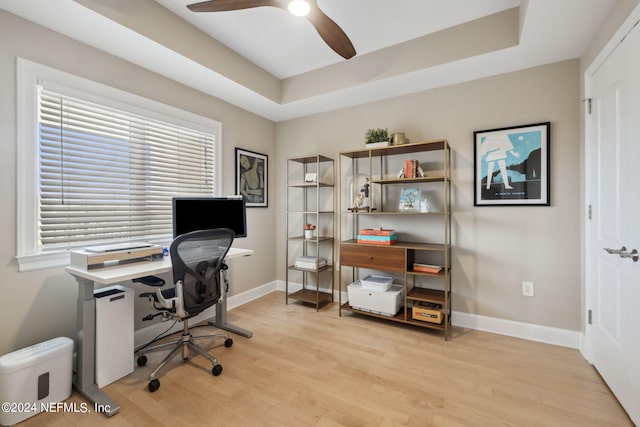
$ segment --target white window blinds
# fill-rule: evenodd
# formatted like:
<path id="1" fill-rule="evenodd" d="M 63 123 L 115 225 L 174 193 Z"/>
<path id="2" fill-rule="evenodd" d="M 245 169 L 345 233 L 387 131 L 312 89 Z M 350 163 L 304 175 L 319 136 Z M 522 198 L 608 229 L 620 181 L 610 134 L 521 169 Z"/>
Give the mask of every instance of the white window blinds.
<path id="1" fill-rule="evenodd" d="M 58 93 L 39 87 L 38 113 L 39 165 L 38 245 L 40 250 L 85 246 L 90 243 L 172 237 L 171 200 L 173 196 L 188 195 L 210 196 L 214 194 L 214 143 L 214 134 L 186 128 Z"/>

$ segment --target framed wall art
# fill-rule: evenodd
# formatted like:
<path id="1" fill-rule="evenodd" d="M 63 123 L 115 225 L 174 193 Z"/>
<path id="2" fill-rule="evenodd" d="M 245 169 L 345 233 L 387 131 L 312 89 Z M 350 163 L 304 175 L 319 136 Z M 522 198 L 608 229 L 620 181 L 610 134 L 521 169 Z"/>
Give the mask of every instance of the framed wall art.
<path id="1" fill-rule="evenodd" d="M 243 196 L 247 207 L 268 207 L 268 187 L 267 183 L 268 171 L 268 157 L 269 156 L 235 147 L 236 166 L 235 170 L 236 182 L 236 194 Z"/>
<path id="2" fill-rule="evenodd" d="M 550 206 L 550 158 L 549 154 L 550 138 L 550 122 L 479 131 L 474 131 L 474 206 L 516 206 L 531 205 Z"/>

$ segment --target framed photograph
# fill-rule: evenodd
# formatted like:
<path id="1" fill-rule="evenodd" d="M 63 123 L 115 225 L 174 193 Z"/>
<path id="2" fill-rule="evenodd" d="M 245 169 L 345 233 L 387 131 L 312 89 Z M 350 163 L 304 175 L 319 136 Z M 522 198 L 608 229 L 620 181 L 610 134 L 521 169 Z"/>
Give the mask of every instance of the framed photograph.
<path id="1" fill-rule="evenodd" d="M 247 207 L 268 207 L 268 187 L 267 183 L 268 171 L 268 157 L 269 156 L 235 147 L 236 166 L 235 170 L 236 178 L 236 194 L 243 196 Z"/>
<path id="2" fill-rule="evenodd" d="M 514 206 L 533 205 L 550 206 L 550 158 L 549 154 L 550 136 L 550 122 L 495 129 L 474 132 L 474 206 Z"/>

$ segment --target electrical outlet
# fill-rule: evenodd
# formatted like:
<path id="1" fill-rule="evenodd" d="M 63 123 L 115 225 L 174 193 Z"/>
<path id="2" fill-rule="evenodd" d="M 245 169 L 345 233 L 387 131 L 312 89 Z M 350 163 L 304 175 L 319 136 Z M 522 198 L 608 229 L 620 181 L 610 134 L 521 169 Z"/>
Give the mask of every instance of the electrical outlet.
<path id="1" fill-rule="evenodd" d="M 532 282 L 522 282 L 522 295 L 525 296 L 533 297 L 534 295 L 534 283 Z"/>

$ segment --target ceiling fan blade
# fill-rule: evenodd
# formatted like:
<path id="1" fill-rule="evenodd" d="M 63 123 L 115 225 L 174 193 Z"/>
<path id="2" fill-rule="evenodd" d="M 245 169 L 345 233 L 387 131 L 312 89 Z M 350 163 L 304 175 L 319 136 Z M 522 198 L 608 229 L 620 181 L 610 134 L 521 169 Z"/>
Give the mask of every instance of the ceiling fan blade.
<path id="1" fill-rule="evenodd" d="M 343 30 L 330 18 L 320 10 L 317 4 L 311 10 L 307 18 L 315 28 L 323 40 L 337 53 L 346 59 L 349 59 L 357 54 L 350 40 Z"/>
<path id="2" fill-rule="evenodd" d="M 202 2 L 187 5 L 187 8 L 194 12 L 212 12 L 229 11 L 252 8 L 265 6 L 269 6 L 287 9 L 287 5 L 286 1 L 280 0 L 210 0 Z"/>
<path id="3" fill-rule="evenodd" d="M 349 38 L 339 26 L 323 12 L 319 8 L 315 0 L 308 0 L 311 5 L 310 14 L 306 17 L 329 47 L 347 60 L 357 54 Z M 211 0 L 187 5 L 190 10 L 194 12 L 212 12 L 229 11 L 253 8 L 265 6 L 275 7 L 287 10 L 288 8 L 289 0 Z"/>

